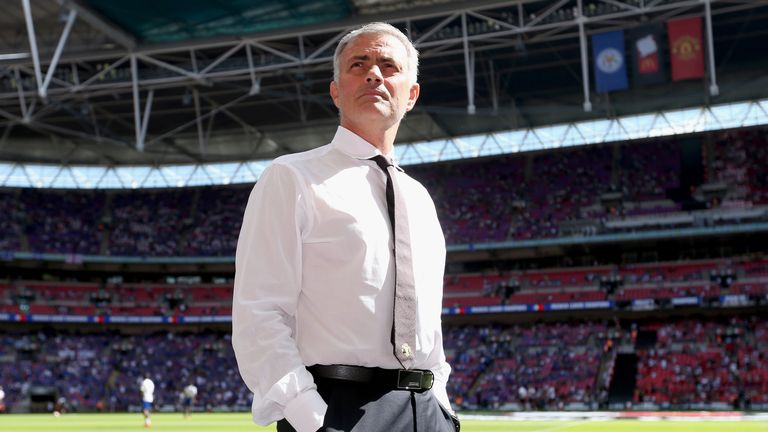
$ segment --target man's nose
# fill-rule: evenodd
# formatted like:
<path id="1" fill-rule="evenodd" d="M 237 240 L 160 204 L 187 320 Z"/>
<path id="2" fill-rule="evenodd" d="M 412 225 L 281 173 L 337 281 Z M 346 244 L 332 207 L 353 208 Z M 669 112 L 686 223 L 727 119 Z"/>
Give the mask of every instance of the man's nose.
<path id="1" fill-rule="evenodd" d="M 383 79 L 380 68 L 376 65 L 373 65 L 368 71 L 366 78 L 366 81 L 370 83 L 373 82 L 380 83 Z"/>

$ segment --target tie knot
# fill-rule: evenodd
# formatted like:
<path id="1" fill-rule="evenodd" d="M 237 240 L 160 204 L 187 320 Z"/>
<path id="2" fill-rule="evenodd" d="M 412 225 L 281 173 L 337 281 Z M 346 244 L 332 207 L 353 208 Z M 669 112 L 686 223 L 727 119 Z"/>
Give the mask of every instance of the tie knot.
<path id="1" fill-rule="evenodd" d="M 371 160 L 375 161 L 380 168 L 382 170 L 386 172 L 389 166 L 395 166 L 392 162 L 382 155 L 377 155 L 368 159 Z"/>

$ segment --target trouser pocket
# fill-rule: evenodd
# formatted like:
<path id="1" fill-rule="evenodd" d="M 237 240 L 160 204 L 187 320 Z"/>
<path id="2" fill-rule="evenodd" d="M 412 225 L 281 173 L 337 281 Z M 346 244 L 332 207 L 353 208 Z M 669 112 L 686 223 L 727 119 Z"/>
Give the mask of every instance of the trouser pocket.
<path id="1" fill-rule="evenodd" d="M 435 400 L 443 414 L 446 418 L 446 421 L 450 423 L 451 429 L 455 432 L 460 432 L 460 423 L 459 419 L 456 415 L 452 414 L 435 398 Z"/>

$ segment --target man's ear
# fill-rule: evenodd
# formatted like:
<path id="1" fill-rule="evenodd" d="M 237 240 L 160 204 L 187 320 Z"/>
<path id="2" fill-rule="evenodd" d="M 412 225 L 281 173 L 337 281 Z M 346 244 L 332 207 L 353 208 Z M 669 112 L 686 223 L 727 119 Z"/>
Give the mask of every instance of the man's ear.
<path id="1" fill-rule="evenodd" d="M 406 112 L 412 110 L 419 96 L 420 92 L 420 86 L 418 83 L 414 83 L 411 87 L 410 89 L 409 96 L 406 108 Z"/>
<path id="2" fill-rule="evenodd" d="M 338 86 L 335 80 L 330 81 L 330 95 L 334 103 L 337 108 L 340 108 L 338 98 Z"/>

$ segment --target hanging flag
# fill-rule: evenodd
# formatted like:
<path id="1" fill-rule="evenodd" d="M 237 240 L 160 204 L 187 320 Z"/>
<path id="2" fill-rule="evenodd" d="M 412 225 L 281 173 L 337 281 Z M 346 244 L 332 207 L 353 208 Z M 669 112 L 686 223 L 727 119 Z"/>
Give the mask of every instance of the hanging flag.
<path id="1" fill-rule="evenodd" d="M 592 35 L 592 42 L 594 59 L 596 91 L 600 93 L 626 89 L 628 84 L 624 51 L 624 34 L 622 30 L 609 32 Z"/>
<path id="2" fill-rule="evenodd" d="M 657 24 L 643 27 L 633 30 L 629 36 L 632 51 L 633 73 L 633 80 L 636 85 L 650 85 L 664 83 L 667 79 L 667 69 L 662 59 L 666 58 L 661 51 L 666 46 L 662 43 L 664 35 L 664 29 L 662 24 Z"/>
<path id="3" fill-rule="evenodd" d="M 668 28 L 670 52 L 672 75 L 674 81 L 696 78 L 700 78 L 704 76 L 704 54 L 702 42 L 702 31 L 701 18 L 697 17 L 671 21 L 667 23 Z"/>

